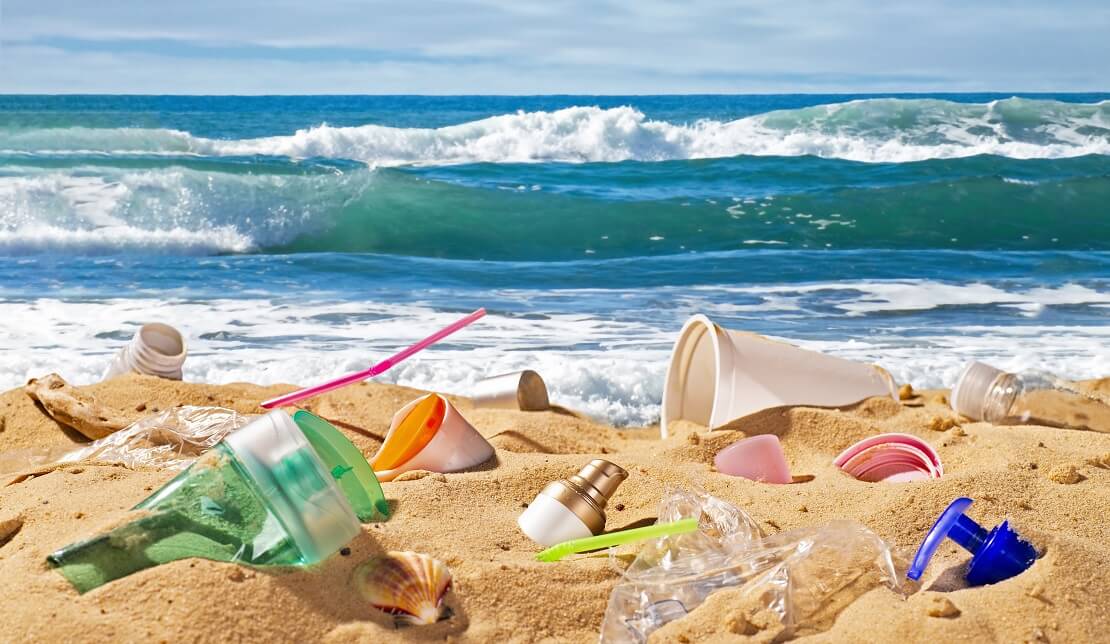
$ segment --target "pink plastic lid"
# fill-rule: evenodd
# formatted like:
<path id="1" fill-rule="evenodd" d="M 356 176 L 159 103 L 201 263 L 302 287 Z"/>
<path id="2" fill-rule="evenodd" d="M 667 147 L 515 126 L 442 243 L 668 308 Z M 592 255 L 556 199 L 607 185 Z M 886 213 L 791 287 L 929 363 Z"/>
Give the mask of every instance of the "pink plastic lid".
<path id="1" fill-rule="evenodd" d="M 718 471 L 722 473 L 768 483 L 784 484 L 791 483 L 792 479 L 780 441 L 776 435 L 766 434 L 743 439 L 721 450 L 715 457 L 714 462 Z"/>

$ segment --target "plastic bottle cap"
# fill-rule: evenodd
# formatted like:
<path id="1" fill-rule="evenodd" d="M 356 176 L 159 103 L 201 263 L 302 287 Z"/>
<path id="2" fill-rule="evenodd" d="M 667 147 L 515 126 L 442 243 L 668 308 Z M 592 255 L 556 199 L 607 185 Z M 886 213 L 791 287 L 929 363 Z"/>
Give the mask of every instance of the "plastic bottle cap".
<path id="1" fill-rule="evenodd" d="M 742 477 L 750 480 L 776 484 L 787 484 L 793 482 L 780 440 L 775 434 L 763 434 L 749 437 L 733 443 L 718 452 L 714 458 L 714 463 L 718 471 L 723 474 Z"/>
<path id="2" fill-rule="evenodd" d="M 1036 549 L 1010 528 L 1006 520 L 989 532 L 963 513 L 973 502 L 971 498 L 961 497 L 953 501 L 940 516 L 921 544 L 907 573 L 907 577 L 918 581 L 944 538 L 950 538 L 973 555 L 965 577 L 970 585 L 974 586 L 995 583 L 1016 576 L 1031 566 L 1037 558 Z"/>
<path id="3" fill-rule="evenodd" d="M 975 420 L 982 420 L 985 408 L 985 402 L 993 386 L 999 377 L 1006 373 L 984 363 L 975 361 L 968 364 L 961 373 L 951 390 L 950 397 L 950 405 L 954 411 Z"/>

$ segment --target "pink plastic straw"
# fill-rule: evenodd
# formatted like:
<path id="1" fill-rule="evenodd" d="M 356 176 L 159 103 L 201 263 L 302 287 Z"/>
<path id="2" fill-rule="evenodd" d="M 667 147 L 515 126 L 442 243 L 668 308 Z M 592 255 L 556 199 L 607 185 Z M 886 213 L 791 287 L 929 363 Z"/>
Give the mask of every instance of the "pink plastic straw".
<path id="1" fill-rule="evenodd" d="M 363 371 L 347 375 L 325 383 L 293 392 L 261 403 L 261 407 L 268 409 L 291 404 L 335 389 L 379 375 L 405 359 L 465 327 L 484 316 L 486 312 L 483 307 L 437 332 Z"/>

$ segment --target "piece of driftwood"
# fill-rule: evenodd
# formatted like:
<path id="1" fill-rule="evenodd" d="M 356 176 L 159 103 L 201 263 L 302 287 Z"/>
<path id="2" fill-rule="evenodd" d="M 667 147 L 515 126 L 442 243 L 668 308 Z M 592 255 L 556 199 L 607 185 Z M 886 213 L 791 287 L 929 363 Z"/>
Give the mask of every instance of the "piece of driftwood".
<path id="1" fill-rule="evenodd" d="M 67 383 L 58 375 L 53 373 L 41 378 L 31 379 L 24 388 L 27 393 L 40 404 L 49 416 L 59 423 L 72 428 L 90 439 L 98 439 L 109 435 L 131 424 L 131 419 L 122 417 L 115 411 L 99 403 L 92 397 L 79 391 Z"/>

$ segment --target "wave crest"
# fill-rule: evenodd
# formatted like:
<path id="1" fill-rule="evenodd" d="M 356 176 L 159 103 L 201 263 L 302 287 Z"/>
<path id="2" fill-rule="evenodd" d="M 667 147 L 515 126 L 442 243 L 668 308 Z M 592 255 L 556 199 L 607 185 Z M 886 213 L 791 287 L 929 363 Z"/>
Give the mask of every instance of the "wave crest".
<path id="1" fill-rule="evenodd" d="M 290 135 L 231 140 L 205 138 L 174 130 L 65 128 L 6 133 L 4 148 L 9 152 L 189 153 L 216 156 L 270 155 L 297 158 L 327 158 L 357 161 L 373 166 L 436 165 L 475 163 L 658 161 L 740 156 L 814 156 L 868 162 L 904 162 L 987 154 L 1016 158 L 1059 158 L 1110 153 L 1110 101 L 1088 104 L 1012 98 L 978 104 L 931 99 L 870 99 L 765 113 L 730 121 L 704 120 L 680 124 L 653 120 L 633 107 L 603 108 L 580 106 L 545 112 L 518 112 L 440 128 L 400 128 L 377 125 L 346 127 L 319 125 Z"/>

